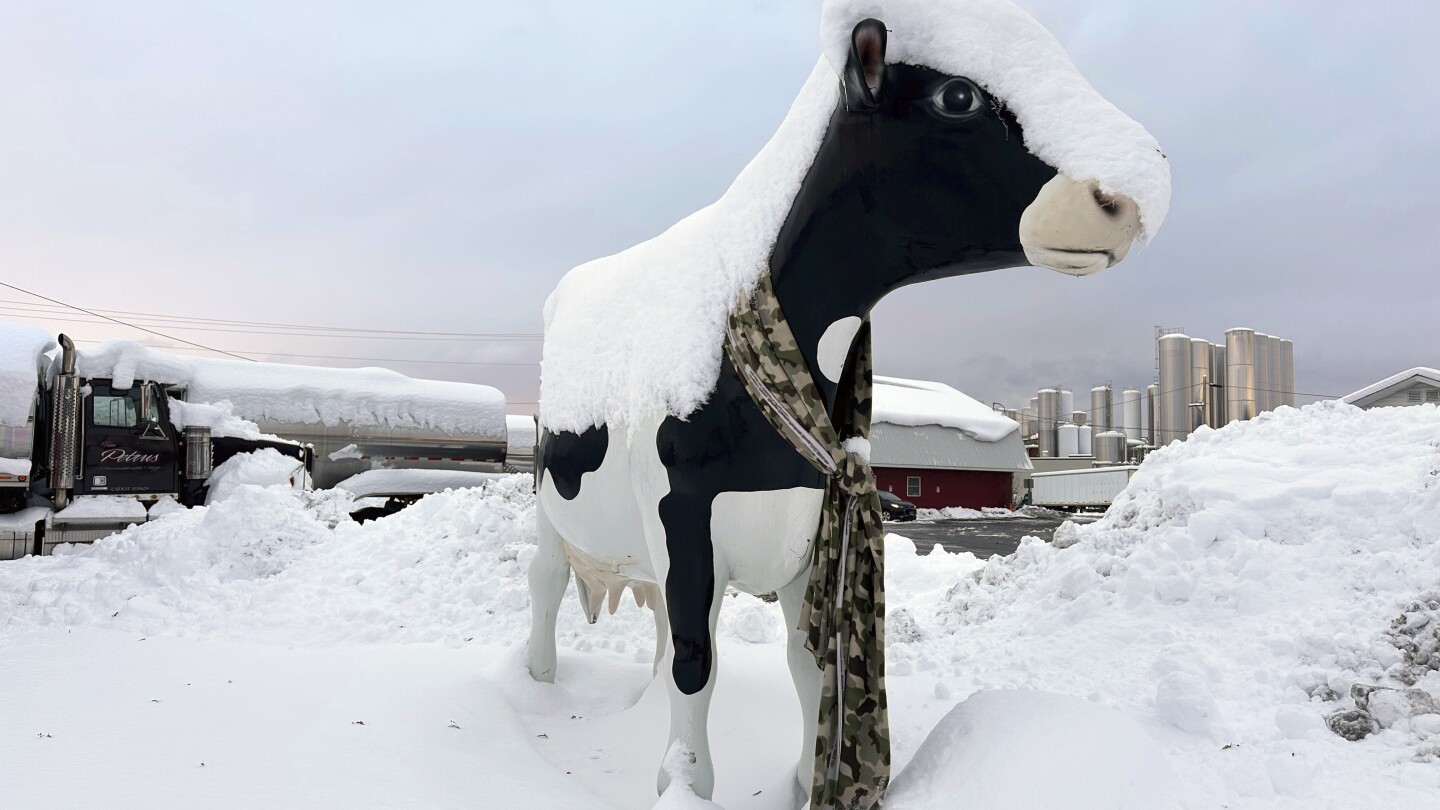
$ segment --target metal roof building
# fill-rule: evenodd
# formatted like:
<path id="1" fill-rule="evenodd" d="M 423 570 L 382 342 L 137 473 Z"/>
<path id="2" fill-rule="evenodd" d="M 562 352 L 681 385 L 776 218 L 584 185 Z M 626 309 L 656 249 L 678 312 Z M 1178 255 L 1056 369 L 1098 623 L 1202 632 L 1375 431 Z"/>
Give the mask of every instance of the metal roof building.
<path id="1" fill-rule="evenodd" d="M 1344 402 L 1365 409 L 1378 407 L 1407 406 L 1426 404 L 1440 404 L 1440 370 L 1426 367 L 1416 367 L 1400 373 L 1361 389 L 1343 398 Z"/>
<path id="2" fill-rule="evenodd" d="M 1016 423 L 949 386 L 937 383 L 876 377 L 875 410 L 870 438 L 871 460 L 879 489 L 891 492 L 924 508 L 964 507 L 974 509 L 1011 506 L 1014 492 L 1013 475 L 1031 472 L 1032 468 Z"/>

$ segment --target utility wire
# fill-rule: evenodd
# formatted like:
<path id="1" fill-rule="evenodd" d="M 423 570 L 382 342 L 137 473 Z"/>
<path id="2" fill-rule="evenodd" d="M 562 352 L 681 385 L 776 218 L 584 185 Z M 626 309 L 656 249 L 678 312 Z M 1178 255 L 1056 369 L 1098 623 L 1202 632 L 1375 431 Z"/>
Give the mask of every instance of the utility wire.
<path id="1" fill-rule="evenodd" d="M 539 362 L 504 362 L 435 360 L 363 357 L 343 355 L 325 355 L 271 352 L 264 350 L 248 350 L 254 354 L 278 357 L 342 360 L 353 360 L 371 362 L 438 364 L 459 365 L 517 367 L 539 367 Z M 141 344 L 149 348 L 160 350 L 197 350 L 186 347 L 160 346 Z M 76 340 L 77 343 L 98 344 L 104 342 L 97 340 Z"/>
<path id="2" fill-rule="evenodd" d="M 192 346 L 209 351 L 227 355 L 239 359 L 254 362 L 252 358 L 229 352 L 212 348 L 195 342 L 175 337 L 141 326 L 133 324 L 105 315 L 44 296 L 2 281 L 0 281 L 0 286 L 28 295 L 111 322 L 161 337 L 167 340 L 177 341 Z"/>
<path id="3" fill-rule="evenodd" d="M 415 330 L 395 330 L 370 328 L 310 325 L 158 314 L 119 310 L 97 309 L 93 313 L 110 313 L 137 317 L 146 320 L 168 321 L 186 324 L 194 323 L 227 326 L 251 326 L 269 329 L 297 329 L 326 332 L 349 332 L 379 335 L 403 335 L 448 338 L 535 340 L 542 339 L 543 335 L 536 333 L 486 333 L 446 332 Z M 39 312 L 55 308 L 29 302 L 0 299 L 0 305 L 17 305 L 13 306 L 0 306 L 0 309 L 18 309 L 22 311 Z M 283 334 L 274 332 L 261 332 L 265 334 Z"/>

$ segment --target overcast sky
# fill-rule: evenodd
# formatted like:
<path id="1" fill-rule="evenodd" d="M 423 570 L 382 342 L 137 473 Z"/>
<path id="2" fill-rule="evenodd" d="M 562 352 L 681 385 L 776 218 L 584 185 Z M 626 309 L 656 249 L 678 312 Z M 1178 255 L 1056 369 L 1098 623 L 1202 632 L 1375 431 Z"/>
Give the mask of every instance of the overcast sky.
<path id="1" fill-rule="evenodd" d="M 49 2 L 0 2 L 0 280 L 83 307 L 240 321 L 529 336 L 539 332 L 543 299 L 569 267 L 641 242 L 718 197 L 773 132 L 818 56 L 818 0 L 729 0 L 715 3 L 555 0 L 512 2 L 339 3 Z M 1151 246 L 1112 270 L 1081 280 L 1030 267 L 915 286 L 887 298 L 875 311 L 878 372 L 946 381 L 982 400 L 1022 405 L 1038 386 L 1144 385 L 1154 378 L 1154 326 L 1178 327 L 1214 341 L 1238 324 L 1294 339 L 1298 390 L 1338 396 L 1412 365 L 1440 366 L 1440 62 L 1433 45 L 1440 5 L 1428 0 L 1377 3 L 1117 0 L 1022 2 L 1059 37 L 1094 86 L 1156 135 L 1172 161 L 1175 191 L 1168 221 Z M 535 402 L 539 366 L 459 364 L 538 362 L 539 341 L 388 340 L 256 334 L 245 323 L 182 331 L 178 322 L 144 321 L 163 333 L 260 358 L 276 353 L 459 362 L 383 363 L 411 375 L 494 383 L 515 403 Z M 118 326 L 40 320 L 80 338 L 160 339 Z M 15 319 L 22 294 L 0 289 L 0 319 Z"/>

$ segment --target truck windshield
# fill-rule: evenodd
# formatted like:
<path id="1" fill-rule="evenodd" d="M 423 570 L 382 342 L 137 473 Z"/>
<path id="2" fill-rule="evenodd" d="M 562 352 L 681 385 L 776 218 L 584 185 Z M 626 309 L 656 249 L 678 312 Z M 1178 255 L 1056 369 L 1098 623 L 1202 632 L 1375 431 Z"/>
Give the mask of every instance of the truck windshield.
<path id="1" fill-rule="evenodd" d="M 137 403 L 131 398 L 124 396 L 109 396 L 97 395 L 93 397 L 94 425 L 98 427 L 120 427 L 125 428 L 137 426 Z"/>

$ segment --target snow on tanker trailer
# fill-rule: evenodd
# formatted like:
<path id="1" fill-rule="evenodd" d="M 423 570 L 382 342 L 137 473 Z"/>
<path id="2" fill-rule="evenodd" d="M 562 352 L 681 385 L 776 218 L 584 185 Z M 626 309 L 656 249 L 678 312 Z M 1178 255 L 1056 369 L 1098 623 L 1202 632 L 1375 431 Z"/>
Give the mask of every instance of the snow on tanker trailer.
<path id="1" fill-rule="evenodd" d="M 268 448 L 294 460 L 292 484 L 324 487 L 364 469 L 416 467 L 500 471 L 505 460 L 504 395 L 486 386 L 418 380 L 382 369 L 336 369 L 175 357 L 124 340 L 81 352 L 62 334 L 59 348 L 39 330 L 0 324 L 0 426 L 5 430 L 0 467 L 0 559 L 47 553 L 60 543 L 89 542 L 149 519 L 149 506 L 169 499 L 191 506 L 206 502 L 212 470 L 238 455 Z"/>
<path id="2" fill-rule="evenodd" d="M 1107 466 L 1075 470 L 1032 474 L 1033 488 L 1031 495 L 1033 505 L 1059 509 L 1108 508 L 1126 487 L 1137 466 Z"/>

